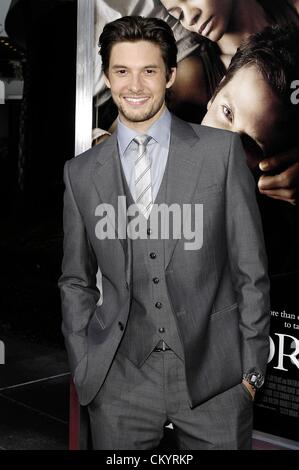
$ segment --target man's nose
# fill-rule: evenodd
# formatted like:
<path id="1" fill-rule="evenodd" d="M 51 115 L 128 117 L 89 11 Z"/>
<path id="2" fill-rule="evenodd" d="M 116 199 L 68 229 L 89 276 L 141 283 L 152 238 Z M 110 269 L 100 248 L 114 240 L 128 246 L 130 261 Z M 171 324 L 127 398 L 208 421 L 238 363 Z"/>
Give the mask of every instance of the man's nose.
<path id="1" fill-rule="evenodd" d="M 131 76 L 131 80 L 129 86 L 129 87 L 132 91 L 137 92 L 141 91 L 143 88 L 142 78 L 140 74 L 138 73 L 139 74 L 134 74 Z"/>

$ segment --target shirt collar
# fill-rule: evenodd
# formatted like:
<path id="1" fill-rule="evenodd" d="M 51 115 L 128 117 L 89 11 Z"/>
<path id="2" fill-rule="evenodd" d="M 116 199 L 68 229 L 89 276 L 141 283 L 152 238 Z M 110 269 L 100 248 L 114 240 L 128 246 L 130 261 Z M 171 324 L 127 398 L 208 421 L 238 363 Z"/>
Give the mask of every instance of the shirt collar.
<path id="1" fill-rule="evenodd" d="M 162 146 L 167 147 L 169 142 L 170 129 L 171 125 L 171 115 L 167 108 L 156 122 L 155 120 L 153 124 L 145 133 L 153 138 L 158 144 Z M 117 118 L 117 136 L 120 153 L 122 158 L 131 142 L 137 135 L 141 135 L 134 130 L 129 128 Z M 150 141 L 149 145 L 152 143 Z"/>

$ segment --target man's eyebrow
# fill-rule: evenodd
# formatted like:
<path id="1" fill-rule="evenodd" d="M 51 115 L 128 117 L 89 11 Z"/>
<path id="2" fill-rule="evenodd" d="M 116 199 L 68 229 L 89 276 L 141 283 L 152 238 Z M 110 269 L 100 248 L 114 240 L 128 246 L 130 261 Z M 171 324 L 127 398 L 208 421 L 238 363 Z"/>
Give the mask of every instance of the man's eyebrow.
<path id="1" fill-rule="evenodd" d="M 149 68 L 156 69 L 160 68 L 158 65 L 154 64 L 151 64 L 147 65 L 143 66 L 145 67 L 141 67 L 144 69 Z"/>

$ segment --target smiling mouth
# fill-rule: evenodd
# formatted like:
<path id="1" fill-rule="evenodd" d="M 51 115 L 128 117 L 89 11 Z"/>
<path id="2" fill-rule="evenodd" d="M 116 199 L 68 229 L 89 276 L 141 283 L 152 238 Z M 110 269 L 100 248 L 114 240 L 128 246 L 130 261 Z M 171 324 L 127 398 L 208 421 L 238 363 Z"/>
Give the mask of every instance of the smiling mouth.
<path id="1" fill-rule="evenodd" d="M 212 25 L 212 21 L 214 17 L 215 16 L 211 16 L 208 20 L 201 25 L 198 31 L 198 35 L 199 34 L 203 36 L 207 36 L 210 33 Z"/>
<path id="2" fill-rule="evenodd" d="M 150 98 L 146 97 L 124 97 L 124 100 L 131 105 L 134 105 L 139 106 L 145 103 Z"/>

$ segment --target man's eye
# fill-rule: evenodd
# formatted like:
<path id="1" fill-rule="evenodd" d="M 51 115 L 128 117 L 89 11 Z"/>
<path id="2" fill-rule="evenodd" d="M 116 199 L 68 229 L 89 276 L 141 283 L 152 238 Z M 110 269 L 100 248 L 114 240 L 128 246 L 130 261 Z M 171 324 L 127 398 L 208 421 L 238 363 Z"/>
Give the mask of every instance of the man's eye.
<path id="1" fill-rule="evenodd" d="M 126 70 L 124 69 L 120 69 L 115 72 L 119 75 L 125 75 L 126 74 Z"/>
<path id="2" fill-rule="evenodd" d="M 150 75 L 154 74 L 155 71 L 152 69 L 146 69 L 145 72 L 146 75 Z"/>
<path id="3" fill-rule="evenodd" d="M 223 113 L 226 118 L 231 122 L 232 122 L 233 116 L 231 111 L 227 106 L 223 105 L 222 108 Z"/>

